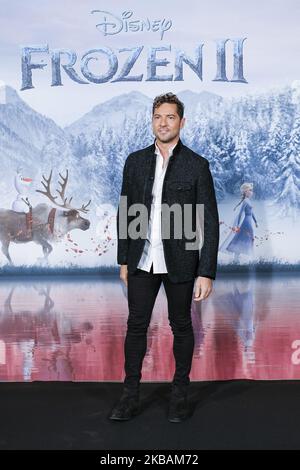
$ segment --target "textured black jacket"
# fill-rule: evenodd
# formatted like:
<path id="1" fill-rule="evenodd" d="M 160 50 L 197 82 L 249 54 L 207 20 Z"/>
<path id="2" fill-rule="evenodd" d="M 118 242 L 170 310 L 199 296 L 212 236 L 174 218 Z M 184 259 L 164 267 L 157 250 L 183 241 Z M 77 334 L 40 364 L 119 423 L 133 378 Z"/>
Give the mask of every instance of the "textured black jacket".
<path id="1" fill-rule="evenodd" d="M 208 161 L 204 158 L 185 146 L 180 139 L 174 148 L 167 167 L 163 183 L 162 194 L 162 203 L 170 204 L 193 204 L 193 223 L 195 223 L 196 204 L 204 204 L 204 242 L 201 250 L 185 250 L 185 243 L 193 241 L 184 238 L 184 230 L 182 239 L 175 238 L 172 229 L 170 235 L 170 239 L 162 239 L 167 270 L 171 281 L 180 282 L 191 280 L 199 275 L 215 279 L 216 273 L 219 238 L 219 219 L 213 181 Z M 128 209 L 131 204 L 142 203 L 147 207 L 149 220 L 151 208 L 152 190 L 155 174 L 156 159 L 155 142 L 144 149 L 131 153 L 127 158 L 124 165 L 121 195 L 127 197 Z M 119 203 L 117 218 L 118 248 L 117 257 L 118 264 L 127 264 L 129 273 L 135 272 L 144 248 L 145 241 L 143 237 L 135 239 L 128 237 L 124 239 L 120 238 L 120 219 L 123 213 L 120 209 Z M 135 216 L 127 217 L 127 227 Z"/>

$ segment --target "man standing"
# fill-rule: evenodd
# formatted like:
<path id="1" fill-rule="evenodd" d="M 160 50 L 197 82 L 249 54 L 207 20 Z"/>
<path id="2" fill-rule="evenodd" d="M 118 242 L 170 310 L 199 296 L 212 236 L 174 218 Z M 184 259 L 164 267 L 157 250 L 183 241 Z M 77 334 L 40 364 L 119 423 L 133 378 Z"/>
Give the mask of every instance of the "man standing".
<path id="1" fill-rule="evenodd" d="M 179 422 L 188 417 L 188 407 L 187 396 L 194 345 L 194 337 L 191 316 L 191 305 L 194 287 L 194 301 L 201 301 L 209 296 L 216 273 L 219 238 L 219 219 L 213 181 L 207 160 L 187 147 L 181 142 L 179 134 L 185 123 L 183 103 L 172 92 L 156 97 L 153 103 L 152 118 L 152 128 L 156 139 L 152 145 L 144 149 L 131 153 L 126 160 L 124 168 L 121 195 L 117 218 L 118 246 L 118 262 L 121 266 L 120 277 L 127 287 L 129 312 L 124 350 L 125 354 L 125 376 L 123 394 L 109 416 L 112 420 L 129 420 L 139 411 L 139 390 L 142 366 L 147 346 L 147 332 L 155 301 L 162 282 L 164 286 L 168 303 L 168 318 L 174 336 L 173 349 L 176 367 L 171 389 L 171 396 L 168 414 L 169 422 Z M 178 237 L 175 232 L 182 228 L 182 221 L 175 228 L 171 225 L 168 236 L 164 238 L 164 218 L 163 205 L 170 207 L 176 206 L 182 209 L 185 218 L 185 207 L 190 206 L 192 210 L 191 222 L 194 229 L 199 206 L 204 207 L 203 242 L 200 249 L 189 249 L 191 238 L 183 234 Z M 149 214 L 146 232 L 141 230 L 145 236 L 131 236 L 130 225 L 133 220 L 130 209 L 133 204 L 142 204 Z M 124 200 L 127 205 L 129 211 L 124 211 Z M 126 237 L 121 233 L 125 225 Z"/>

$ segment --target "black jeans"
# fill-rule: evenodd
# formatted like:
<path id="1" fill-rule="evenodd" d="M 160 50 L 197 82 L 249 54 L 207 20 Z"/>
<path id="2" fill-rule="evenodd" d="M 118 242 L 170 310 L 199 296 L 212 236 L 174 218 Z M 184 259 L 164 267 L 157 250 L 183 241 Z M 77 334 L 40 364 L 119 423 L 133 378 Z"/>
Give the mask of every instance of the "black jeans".
<path id="1" fill-rule="evenodd" d="M 190 383 L 189 374 L 191 369 L 194 346 L 194 336 L 191 317 L 191 305 L 193 293 L 194 280 L 180 283 L 172 283 L 167 274 L 153 274 L 153 265 L 150 272 L 145 271 L 138 269 L 132 274 L 128 274 L 128 300 L 129 314 L 127 324 L 127 332 L 124 345 L 125 359 L 125 376 L 124 385 L 133 390 L 137 390 L 142 376 L 141 372 L 143 360 L 146 353 L 147 345 L 147 332 L 156 298 L 162 281 L 163 282 L 167 298 L 168 306 L 168 318 L 174 336 L 173 343 L 173 352 L 175 360 L 176 368 L 172 384 L 185 388 Z"/>

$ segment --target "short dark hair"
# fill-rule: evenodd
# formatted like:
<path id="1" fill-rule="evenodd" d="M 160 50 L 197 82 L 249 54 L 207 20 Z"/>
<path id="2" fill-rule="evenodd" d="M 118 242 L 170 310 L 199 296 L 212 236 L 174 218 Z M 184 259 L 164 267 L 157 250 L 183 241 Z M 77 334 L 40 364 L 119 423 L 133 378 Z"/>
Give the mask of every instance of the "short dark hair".
<path id="1" fill-rule="evenodd" d="M 184 112 L 184 104 L 180 101 L 176 95 L 170 92 L 169 93 L 158 95 L 160 96 L 155 97 L 154 102 L 153 100 L 152 116 L 154 113 L 156 108 L 160 106 L 161 104 L 165 103 L 169 103 L 176 104 L 177 108 L 177 112 L 181 120 L 183 118 Z"/>

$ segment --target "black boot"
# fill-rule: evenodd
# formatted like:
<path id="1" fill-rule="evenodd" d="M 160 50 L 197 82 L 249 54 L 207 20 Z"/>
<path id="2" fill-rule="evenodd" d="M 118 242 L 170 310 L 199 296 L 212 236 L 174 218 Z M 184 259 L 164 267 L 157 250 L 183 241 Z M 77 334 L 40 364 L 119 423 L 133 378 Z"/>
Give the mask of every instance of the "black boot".
<path id="1" fill-rule="evenodd" d="M 168 413 L 168 420 L 171 422 L 181 422 L 185 420 L 189 415 L 189 411 L 187 393 L 187 387 L 181 387 L 176 385 L 172 385 L 170 401 Z"/>
<path id="2" fill-rule="evenodd" d="M 123 393 L 119 401 L 113 409 L 108 419 L 114 420 L 123 421 L 129 420 L 133 417 L 138 414 L 139 410 L 139 391 L 130 389 L 126 387 L 124 387 Z"/>

